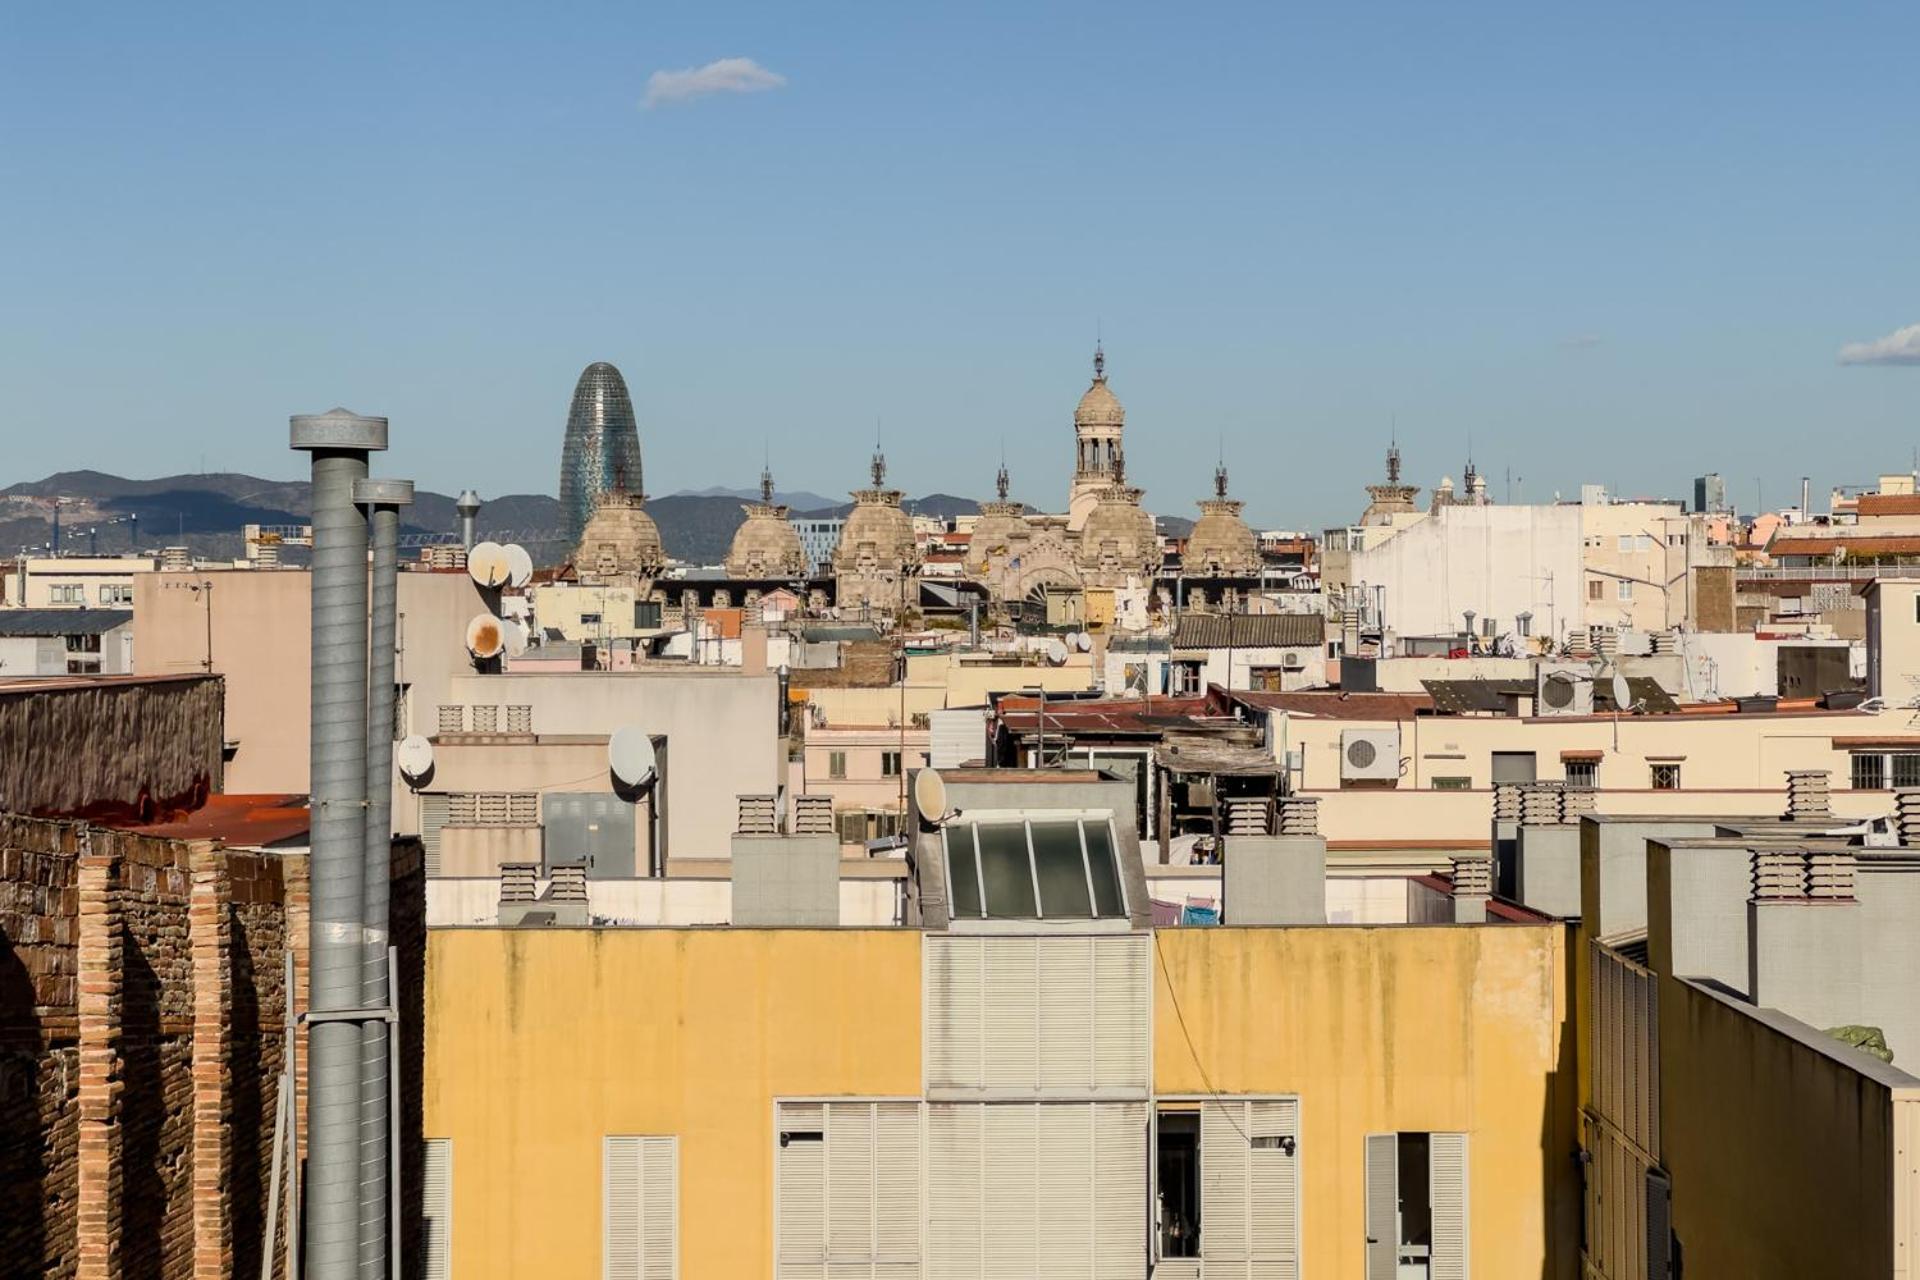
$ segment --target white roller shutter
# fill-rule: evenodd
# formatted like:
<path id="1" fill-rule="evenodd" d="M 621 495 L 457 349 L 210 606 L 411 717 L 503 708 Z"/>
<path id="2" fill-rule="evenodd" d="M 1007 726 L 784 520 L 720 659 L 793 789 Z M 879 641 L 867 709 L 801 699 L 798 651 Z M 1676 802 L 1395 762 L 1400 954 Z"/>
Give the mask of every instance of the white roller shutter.
<path id="1" fill-rule="evenodd" d="M 1039 939 L 1035 985 L 1039 999 L 1039 1026 L 1046 1032 L 1038 1036 L 1039 1058 L 1038 1086 L 1043 1090 L 1085 1088 L 1093 1077 L 1097 1045 L 1095 1035 L 1095 978 L 1090 939 L 1080 938 Z"/>
<path id="2" fill-rule="evenodd" d="M 1094 1067 L 1093 1085 L 1100 1088 L 1145 1088 L 1150 1079 L 1149 1008 L 1151 1000 L 1151 972 L 1147 936 L 1090 939 L 1095 988 Z"/>
<path id="3" fill-rule="evenodd" d="M 1092 1108 L 1073 1105 L 1035 1106 L 1037 1128 L 1034 1164 L 1038 1171 L 1035 1275 L 1057 1280 L 1094 1280 L 1092 1249 L 1094 1202 L 1099 1187 L 1094 1176 Z"/>
<path id="4" fill-rule="evenodd" d="M 825 1273 L 825 1174 L 824 1107 L 820 1104 L 780 1104 L 776 1113 L 776 1275 L 789 1280 L 823 1280 Z"/>
<path id="5" fill-rule="evenodd" d="M 1093 1222 L 1093 1274 L 1101 1278 L 1145 1275 L 1150 1214 L 1148 1163 L 1150 1156 L 1147 1104 L 1142 1103 L 1098 1104 L 1092 1107 L 1094 1149 L 1092 1179 L 1094 1199 Z"/>
<path id="6" fill-rule="evenodd" d="M 927 1273 L 930 1280 L 975 1280 L 982 1275 L 983 1240 L 987 1227 L 984 1211 L 983 1127 L 985 1107 L 977 1105 L 933 1105 L 927 1109 L 928 1157 L 928 1206 Z"/>
<path id="7" fill-rule="evenodd" d="M 1244 1133 L 1245 1102 L 1234 1100 L 1205 1102 L 1201 1115 L 1200 1157 L 1201 1167 L 1200 1230 L 1201 1252 L 1208 1274 L 1229 1275 L 1225 1264 L 1246 1262 L 1249 1250 L 1249 1189 L 1248 1146 Z"/>
<path id="8" fill-rule="evenodd" d="M 870 1104 L 829 1104 L 826 1109 L 825 1154 L 827 1193 L 827 1256 L 830 1274 L 838 1274 L 837 1264 L 872 1260 L 874 1194 L 872 1113 Z"/>
<path id="9" fill-rule="evenodd" d="M 450 1280 L 452 1149 L 451 1139 L 426 1139 L 424 1145 L 423 1176 L 423 1213 L 422 1232 L 424 1255 L 423 1269 L 427 1280 Z"/>
<path id="10" fill-rule="evenodd" d="M 918 1102 L 779 1103 L 776 1119 L 776 1276 L 783 1280 L 917 1280 L 921 1275 L 921 1128 Z"/>
<path id="11" fill-rule="evenodd" d="M 441 828 L 449 822 L 449 796 L 444 793 L 423 793 L 419 795 L 420 809 L 420 836 L 423 848 L 424 874 L 429 878 L 441 875 Z"/>
<path id="12" fill-rule="evenodd" d="M 1468 1272 L 1468 1172 L 1466 1135 L 1458 1133 L 1431 1133 L 1429 1137 L 1431 1225 L 1430 1280 L 1466 1280 Z"/>
<path id="13" fill-rule="evenodd" d="M 1365 1148 L 1366 1206 L 1366 1280 L 1396 1280 L 1398 1265 L 1399 1224 L 1398 1217 L 1398 1138 L 1396 1134 L 1368 1134 Z"/>
<path id="14" fill-rule="evenodd" d="M 1207 1101 L 1201 1111 L 1201 1200 L 1200 1249 L 1206 1278 L 1233 1277 L 1243 1280 L 1298 1280 L 1298 1179 L 1293 1144 L 1297 1137 L 1297 1101 L 1228 1099 Z"/>
<path id="15" fill-rule="evenodd" d="M 606 1280 L 674 1280 L 677 1276 L 677 1140 L 667 1136 L 607 1136 L 603 1142 L 603 1274 Z"/>

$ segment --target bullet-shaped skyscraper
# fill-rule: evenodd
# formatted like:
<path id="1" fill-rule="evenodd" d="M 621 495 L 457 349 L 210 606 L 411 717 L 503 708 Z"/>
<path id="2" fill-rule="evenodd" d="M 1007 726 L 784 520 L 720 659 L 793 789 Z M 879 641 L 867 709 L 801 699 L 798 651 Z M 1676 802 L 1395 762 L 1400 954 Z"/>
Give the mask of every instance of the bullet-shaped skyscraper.
<path id="1" fill-rule="evenodd" d="M 582 372 L 574 390 L 565 430 L 559 493 L 568 547 L 576 546 L 600 496 L 615 489 L 639 495 L 642 490 L 642 469 L 636 419 L 626 384 L 618 368 L 609 362 L 594 362 Z"/>

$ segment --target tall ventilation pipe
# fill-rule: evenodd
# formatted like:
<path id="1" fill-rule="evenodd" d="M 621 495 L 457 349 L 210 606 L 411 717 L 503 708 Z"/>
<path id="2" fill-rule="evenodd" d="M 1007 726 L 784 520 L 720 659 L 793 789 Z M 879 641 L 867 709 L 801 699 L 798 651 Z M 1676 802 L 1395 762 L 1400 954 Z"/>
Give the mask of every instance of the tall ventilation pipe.
<path id="1" fill-rule="evenodd" d="M 456 509 L 460 518 L 462 546 L 464 550 L 471 551 L 476 541 L 476 517 L 482 506 L 482 501 L 474 490 L 470 488 L 461 493 L 456 502 Z"/>
<path id="2" fill-rule="evenodd" d="M 355 505 L 366 508 L 371 544 L 371 606 L 365 780 L 368 801 L 365 812 L 363 878 L 363 980 L 360 1007 L 372 1009 L 388 1004 L 389 897 L 392 841 L 392 773 L 396 688 L 398 544 L 401 507 L 413 502 L 413 482 L 394 479 L 356 480 L 353 490 Z M 389 1114 L 391 1047 L 388 1024 L 376 1018 L 361 1024 L 359 1167 L 359 1264 L 362 1280 L 382 1280 L 388 1273 L 390 1187 Z"/>
<path id="3" fill-rule="evenodd" d="M 368 723 L 368 526 L 355 501 L 355 482 L 367 479 L 370 452 L 387 448 L 388 420 L 336 409 L 320 415 L 295 415 L 290 421 L 290 447 L 311 453 L 312 481 L 310 838 L 311 893 L 308 1009 L 312 1016 L 361 1009 L 365 965 L 363 941 Z M 308 1149 L 305 1199 L 305 1274 L 312 1280 L 347 1280 L 355 1275 L 359 1242 L 361 1071 L 361 1027 L 352 1021 L 310 1017 L 308 1033 Z"/>

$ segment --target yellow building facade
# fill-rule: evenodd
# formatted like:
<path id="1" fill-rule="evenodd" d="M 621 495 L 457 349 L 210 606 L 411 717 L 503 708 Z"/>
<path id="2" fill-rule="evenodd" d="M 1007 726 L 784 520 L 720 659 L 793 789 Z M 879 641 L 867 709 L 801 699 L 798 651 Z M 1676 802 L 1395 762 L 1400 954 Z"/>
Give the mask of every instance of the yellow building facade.
<path id="1" fill-rule="evenodd" d="M 1076 1204 L 1037 1211 L 1038 1233 L 1108 1231 L 1090 1251 L 1067 1238 L 1058 1268 L 1035 1263 L 1033 1274 L 1143 1275 L 1170 1236 L 1146 1182 L 1166 1176 L 1165 1134 L 1204 1107 L 1196 1141 L 1213 1142 L 1219 1116 L 1244 1138 L 1265 1101 L 1288 1125 L 1283 1137 L 1251 1137 L 1253 1163 L 1285 1173 L 1285 1214 L 1263 1213 L 1259 1176 L 1237 1185 L 1253 1207 L 1251 1238 L 1285 1227 L 1284 1258 L 1259 1276 L 1369 1275 L 1369 1152 L 1393 1135 L 1446 1136 L 1463 1154 L 1457 1273 L 1481 1278 L 1571 1276 L 1576 1249 L 1572 1059 L 1563 925 L 1222 928 L 964 938 L 905 929 L 445 929 L 429 935 L 423 1132 L 429 1142 L 428 1230 L 448 1275 L 766 1277 L 820 1273 L 794 1264 L 797 1237 L 826 1214 L 825 1256 L 859 1256 L 858 1274 L 896 1278 L 1025 1273 L 993 1269 L 996 1224 L 1064 1194 Z M 1048 1165 L 990 1173 L 998 1142 L 1032 1116 L 1042 1134 L 1132 1148 L 1049 1176 Z M 956 1261 L 951 1242 L 976 1236 L 954 1213 L 952 1134 L 971 1125 L 982 1131 L 981 1257 Z M 1236 1225 L 1212 1164 L 1199 1236 L 1217 1248 Z M 993 1031 L 992 1010 L 1007 992 L 1042 1039 L 1037 1052 Z M 1247 1275 L 1246 1266 L 1167 1257 L 1158 1276 Z M 856 1245 L 838 1242 L 845 1197 L 869 1206 Z M 620 1271 L 612 1242 L 623 1231 L 644 1242 L 645 1263 Z M 1052 979 L 1089 955 L 1082 995 L 1060 999 Z M 831 1168 L 823 1193 L 795 1189 L 818 1148 Z M 628 1139 L 650 1142 L 646 1175 L 629 1180 Z M 1040 1182 L 996 1208 L 995 1195 L 1014 1175 Z M 859 1165 L 843 1159 L 847 1114 L 859 1125 Z M 1075 1044 L 1093 1044 L 1091 1076 L 1073 1062 Z"/>

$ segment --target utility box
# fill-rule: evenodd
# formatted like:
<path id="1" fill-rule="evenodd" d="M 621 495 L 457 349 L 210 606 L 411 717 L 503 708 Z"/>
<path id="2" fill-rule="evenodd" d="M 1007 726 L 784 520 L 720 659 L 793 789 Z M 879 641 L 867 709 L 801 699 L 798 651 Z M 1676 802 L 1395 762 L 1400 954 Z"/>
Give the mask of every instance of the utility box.
<path id="1" fill-rule="evenodd" d="M 730 921 L 735 927 L 833 927 L 839 925 L 839 841 L 835 835 L 736 834 L 731 843 L 732 903 Z"/>

